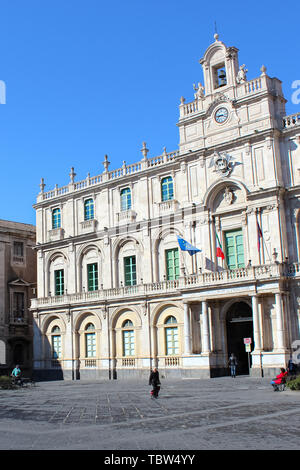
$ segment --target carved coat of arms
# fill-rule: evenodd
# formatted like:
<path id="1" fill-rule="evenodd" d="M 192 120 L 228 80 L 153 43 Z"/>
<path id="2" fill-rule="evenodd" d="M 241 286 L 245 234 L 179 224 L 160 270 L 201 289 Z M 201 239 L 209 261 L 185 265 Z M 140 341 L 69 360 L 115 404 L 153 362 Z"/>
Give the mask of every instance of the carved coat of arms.
<path id="1" fill-rule="evenodd" d="M 214 171 L 218 173 L 222 176 L 229 176 L 231 173 L 235 165 L 234 161 L 233 163 L 234 158 L 230 155 L 224 152 L 220 153 L 221 152 L 215 152 L 215 153 L 211 159 L 209 166 L 209 168 L 214 167 Z"/>

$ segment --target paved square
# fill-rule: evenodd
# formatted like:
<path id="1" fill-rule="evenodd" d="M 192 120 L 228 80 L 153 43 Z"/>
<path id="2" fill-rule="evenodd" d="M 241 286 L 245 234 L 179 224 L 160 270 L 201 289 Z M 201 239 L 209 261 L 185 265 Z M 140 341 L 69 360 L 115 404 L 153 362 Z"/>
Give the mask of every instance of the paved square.
<path id="1" fill-rule="evenodd" d="M 158 401 L 150 398 L 150 387 L 142 381 L 69 381 L 39 382 L 36 387 L 20 389 L 12 391 L 0 390 L 0 450 L 7 450 L 185 450 L 249 450 L 300 449 L 300 393 L 287 390 L 283 392 L 273 392 L 269 378 L 253 378 L 246 376 L 239 376 L 235 379 L 225 377 L 205 380 L 191 379 L 175 381 L 162 379 L 162 388 Z"/>

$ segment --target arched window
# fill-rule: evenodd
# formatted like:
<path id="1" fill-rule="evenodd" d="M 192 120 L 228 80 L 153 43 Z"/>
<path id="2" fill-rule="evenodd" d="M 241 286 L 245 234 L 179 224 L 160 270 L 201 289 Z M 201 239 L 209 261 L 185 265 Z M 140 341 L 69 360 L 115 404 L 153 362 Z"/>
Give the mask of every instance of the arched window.
<path id="1" fill-rule="evenodd" d="M 166 355 L 178 355 L 179 353 L 178 332 L 177 321 L 175 317 L 173 316 L 168 316 L 165 322 L 165 329 L 166 351 Z"/>
<path id="2" fill-rule="evenodd" d="M 133 324 L 131 320 L 125 320 L 123 323 L 122 327 L 123 331 L 122 330 L 123 344 L 123 355 L 124 357 L 133 356 L 135 355 L 135 351 L 134 336 Z"/>
<path id="3" fill-rule="evenodd" d="M 52 328 L 51 333 L 51 339 L 52 353 L 52 357 L 53 359 L 57 359 L 61 358 L 61 334 L 59 326 L 56 325 Z"/>
<path id="4" fill-rule="evenodd" d="M 165 201 L 172 200 L 174 196 L 173 184 L 173 180 L 171 176 L 168 176 L 170 177 L 163 178 L 161 182 L 161 195 L 162 201 Z"/>
<path id="5" fill-rule="evenodd" d="M 54 208 L 52 212 L 52 229 L 56 229 L 61 227 L 61 210 L 58 208 Z"/>
<path id="6" fill-rule="evenodd" d="M 86 356 L 89 358 L 96 357 L 96 338 L 95 327 L 92 323 L 88 323 L 86 326 L 85 331 L 85 336 Z"/>
<path id="7" fill-rule="evenodd" d="M 90 220 L 94 219 L 94 203 L 93 199 L 86 199 L 84 203 L 84 219 L 86 220 Z"/>
<path id="8" fill-rule="evenodd" d="M 132 205 L 131 196 L 131 189 L 129 188 L 125 188 L 121 190 L 121 211 L 123 211 L 130 210 Z"/>

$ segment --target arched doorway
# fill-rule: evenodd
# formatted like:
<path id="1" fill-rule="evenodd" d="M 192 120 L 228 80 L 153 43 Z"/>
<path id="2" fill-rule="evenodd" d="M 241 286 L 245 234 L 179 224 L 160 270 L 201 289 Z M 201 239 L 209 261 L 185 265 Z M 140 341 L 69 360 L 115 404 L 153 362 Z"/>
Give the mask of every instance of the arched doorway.
<path id="1" fill-rule="evenodd" d="M 252 344 L 253 342 L 253 331 L 252 308 L 245 302 L 236 302 L 228 309 L 226 320 L 228 357 L 232 352 L 236 355 L 238 362 L 237 375 L 249 374 L 249 358 L 250 360 L 250 368 L 251 366 L 251 357 L 245 349 L 244 338 L 252 338 Z"/>

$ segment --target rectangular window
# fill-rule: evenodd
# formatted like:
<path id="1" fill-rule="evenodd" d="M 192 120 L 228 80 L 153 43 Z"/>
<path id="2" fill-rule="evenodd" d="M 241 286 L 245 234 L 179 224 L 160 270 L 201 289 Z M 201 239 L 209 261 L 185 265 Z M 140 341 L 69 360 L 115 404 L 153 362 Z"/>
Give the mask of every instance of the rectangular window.
<path id="1" fill-rule="evenodd" d="M 245 267 L 244 260 L 244 252 L 243 237 L 242 230 L 234 230 L 236 231 L 225 232 L 226 259 L 227 265 L 229 269 L 233 269 Z"/>
<path id="2" fill-rule="evenodd" d="M 14 256 L 23 257 L 24 255 L 24 246 L 23 242 L 14 242 L 13 247 L 13 252 Z"/>
<path id="3" fill-rule="evenodd" d="M 84 216 L 85 220 L 90 220 L 94 219 L 94 203 L 93 199 L 89 199 L 85 201 L 84 206 Z"/>
<path id="4" fill-rule="evenodd" d="M 61 336 L 59 335 L 52 335 L 51 340 L 52 338 L 52 358 L 55 359 L 59 359 L 61 356 Z"/>
<path id="5" fill-rule="evenodd" d="M 136 285 L 136 258 L 135 256 L 131 256 L 129 257 L 125 257 L 124 260 L 124 270 L 125 286 L 131 286 Z"/>
<path id="6" fill-rule="evenodd" d="M 63 295 L 64 293 L 64 270 L 62 269 L 60 270 L 58 270 L 54 271 L 55 281 L 55 294 L 56 296 Z"/>
<path id="7" fill-rule="evenodd" d="M 96 357 L 96 334 L 94 333 L 87 333 L 86 336 L 86 357 L 90 358 L 92 357 Z"/>
<path id="8" fill-rule="evenodd" d="M 52 228 L 55 229 L 60 228 L 61 226 L 61 212 L 59 208 L 57 208 L 52 211 Z"/>
<path id="9" fill-rule="evenodd" d="M 175 355 L 179 354 L 178 337 L 178 328 L 176 327 L 169 327 L 165 329 L 166 333 L 166 355 Z"/>
<path id="10" fill-rule="evenodd" d="M 134 338 L 134 330 L 127 330 L 123 331 L 123 355 L 126 356 L 133 356 L 135 355 Z"/>
<path id="11" fill-rule="evenodd" d="M 173 280 L 178 279 L 180 275 L 179 258 L 179 252 L 177 248 L 173 249 L 170 249 L 165 251 L 166 259 L 166 268 L 167 280 Z"/>
<path id="12" fill-rule="evenodd" d="M 130 188 L 126 188 L 121 191 L 121 211 L 126 211 L 130 209 L 131 209 L 131 192 Z"/>
<path id="13" fill-rule="evenodd" d="M 97 263 L 87 264 L 88 287 L 88 291 L 93 291 L 98 290 L 98 265 Z"/>
<path id="14" fill-rule="evenodd" d="M 14 317 L 17 318 L 23 318 L 24 316 L 24 293 L 16 292 L 13 295 L 13 309 Z"/>
<path id="15" fill-rule="evenodd" d="M 161 183 L 161 193 L 162 201 L 165 201 L 172 200 L 174 196 L 173 181 L 172 177 L 166 177 L 168 178 L 164 178 Z"/>

